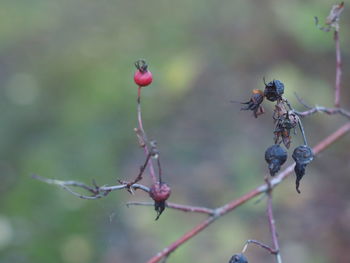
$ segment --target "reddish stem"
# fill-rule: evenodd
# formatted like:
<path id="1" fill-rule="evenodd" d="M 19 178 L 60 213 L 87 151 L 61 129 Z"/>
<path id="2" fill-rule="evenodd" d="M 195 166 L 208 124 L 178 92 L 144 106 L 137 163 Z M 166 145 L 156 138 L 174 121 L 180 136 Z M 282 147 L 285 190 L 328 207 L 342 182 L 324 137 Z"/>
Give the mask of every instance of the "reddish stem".
<path id="1" fill-rule="evenodd" d="M 335 89 L 335 107 L 339 107 L 340 105 L 340 97 L 341 85 L 342 67 L 342 63 L 340 47 L 339 34 L 339 32 L 336 28 L 334 31 L 334 37 L 336 52 L 336 70 Z"/>
<path id="2" fill-rule="evenodd" d="M 166 257 L 182 245 L 200 232 L 207 227 L 217 219 L 233 210 L 248 201 L 262 193 L 270 190 L 266 183 L 249 192 L 237 199 L 231 201 L 225 205 L 216 209 L 214 214 L 205 220 L 200 223 L 181 237 L 176 241 L 167 247 L 150 259 L 147 263 L 156 263 L 163 259 L 162 258 Z M 347 133 L 350 132 L 350 122 L 348 122 L 333 133 L 318 143 L 313 149 L 315 155 L 326 149 L 328 147 Z M 292 164 L 281 172 L 278 176 L 271 181 L 271 189 L 281 183 L 286 177 L 292 173 L 294 168 L 295 164 Z M 278 242 L 277 247 L 278 249 Z"/>

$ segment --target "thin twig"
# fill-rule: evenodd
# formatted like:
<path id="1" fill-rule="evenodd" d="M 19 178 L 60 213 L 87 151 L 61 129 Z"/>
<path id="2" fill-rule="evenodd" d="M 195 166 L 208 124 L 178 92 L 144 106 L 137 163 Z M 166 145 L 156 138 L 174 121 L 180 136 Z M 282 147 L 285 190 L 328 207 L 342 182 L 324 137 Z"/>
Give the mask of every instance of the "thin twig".
<path id="1" fill-rule="evenodd" d="M 211 208 L 193 206 L 176 204 L 174 203 L 170 203 L 166 202 L 165 206 L 172 209 L 179 210 L 185 212 L 192 212 L 205 214 L 210 215 L 214 215 L 215 211 L 214 209 L 209 209 Z M 154 206 L 154 202 L 129 202 L 125 205 L 130 206 Z"/>
<path id="2" fill-rule="evenodd" d="M 143 148 L 146 156 L 150 155 L 149 154 L 149 150 L 147 146 L 147 142 L 148 142 L 146 134 L 143 127 L 142 117 L 141 104 L 141 87 L 138 87 L 137 107 L 138 128 L 139 131 L 141 131 L 144 143 L 144 144 Z M 157 181 L 153 164 L 152 159 L 151 160 L 149 164 L 149 169 L 151 180 L 152 178 L 153 183 L 156 183 Z"/>
<path id="3" fill-rule="evenodd" d="M 276 261 L 278 263 L 282 263 L 282 261 L 279 249 L 279 245 L 276 228 L 275 224 L 275 220 L 273 215 L 272 204 L 272 192 L 270 189 L 267 193 L 267 212 L 270 230 L 272 237 L 272 239 L 274 246 Z"/>
<path id="4" fill-rule="evenodd" d="M 163 258 L 167 256 L 173 252 L 179 247 L 195 236 L 212 223 L 219 218 L 235 209 L 248 201 L 261 194 L 266 192 L 268 188 L 267 184 L 263 184 L 247 193 L 239 198 L 231 201 L 223 206 L 216 209 L 214 215 L 211 216 L 197 225 L 173 243 L 151 258 L 147 263 L 155 263 L 160 262 Z M 318 143 L 313 149 L 315 155 L 319 153 L 324 150 L 332 144 L 350 131 L 350 122 L 348 122 L 333 133 Z M 292 164 L 281 172 L 278 176 L 271 180 L 271 188 L 275 187 L 279 184 L 289 175 L 293 172 L 295 164 Z"/>
<path id="5" fill-rule="evenodd" d="M 148 187 L 145 186 L 140 184 L 136 184 L 128 185 L 127 183 L 125 184 L 116 185 L 112 186 L 99 186 L 101 187 L 95 186 L 94 188 L 87 185 L 83 183 L 75 181 L 65 181 L 54 179 L 45 178 L 37 175 L 32 175 L 32 178 L 39 180 L 46 183 L 56 185 L 62 188 L 72 194 L 80 198 L 85 199 L 92 200 L 101 198 L 106 196 L 112 191 L 131 188 L 135 190 L 138 189 L 142 190 L 148 193 L 150 191 Z M 83 195 L 72 190 L 69 186 L 80 188 L 81 188 L 88 191 L 92 194 L 90 195 Z"/>
<path id="6" fill-rule="evenodd" d="M 256 240 L 247 240 L 242 250 L 242 253 L 246 253 L 245 252 L 249 244 L 253 244 L 257 245 L 262 248 L 266 250 L 272 254 L 276 254 L 277 252 L 277 251 L 265 244 Z"/>
<path id="7" fill-rule="evenodd" d="M 303 139 L 304 143 L 304 145 L 308 146 L 306 145 L 308 145 L 304 129 L 302 124 L 302 120 L 301 122 L 300 118 L 298 118 L 298 125 L 302 134 Z"/>
<path id="8" fill-rule="evenodd" d="M 315 106 L 314 108 L 310 108 L 309 110 L 301 112 L 299 111 L 294 111 L 294 113 L 301 117 L 309 116 L 316 113 L 320 112 L 324 113 L 328 115 L 333 115 L 338 114 L 350 119 L 350 112 L 342 108 L 328 108 L 321 106 Z"/>
<path id="9" fill-rule="evenodd" d="M 334 101 L 335 107 L 339 107 L 340 105 L 340 98 L 341 86 L 342 66 L 342 61 L 340 48 L 339 33 L 338 29 L 335 29 L 334 32 L 334 37 L 336 52 L 336 70 L 335 89 L 335 103 Z"/>

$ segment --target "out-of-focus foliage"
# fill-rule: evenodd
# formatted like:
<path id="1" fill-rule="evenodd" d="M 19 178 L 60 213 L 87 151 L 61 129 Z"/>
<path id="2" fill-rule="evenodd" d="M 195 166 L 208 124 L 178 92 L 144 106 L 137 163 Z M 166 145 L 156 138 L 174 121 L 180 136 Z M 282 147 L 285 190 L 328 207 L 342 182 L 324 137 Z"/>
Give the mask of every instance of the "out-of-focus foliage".
<path id="1" fill-rule="evenodd" d="M 127 263 L 143 262 L 192 227 L 204 217 L 167 210 L 156 223 L 152 207 L 125 208 L 127 200 L 149 200 L 142 192 L 130 197 L 127 192 L 116 192 L 103 199 L 92 201 L 78 199 L 59 189 L 29 178 L 32 173 L 52 178 L 90 182 L 94 179 L 100 184 L 115 184 L 118 179 L 127 179 L 135 176 L 144 159 L 133 132 L 136 122 L 136 88 L 132 81 L 133 63 L 138 57 L 147 59 L 154 76 L 153 84 L 143 90 L 143 113 L 146 131 L 158 141 L 166 179 L 174 190 L 170 201 L 211 207 L 223 204 L 261 183 L 267 171 L 263 156 L 265 149 L 273 143 L 271 106 L 264 116 L 254 119 L 249 112 L 240 112 L 238 106 L 228 101 L 248 98 L 252 88 L 263 88 L 262 78 L 279 79 L 285 83 L 285 94 L 298 109 L 302 108 L 292 96 L 295 91 L 309 103 L 331 106 L 333 99 L 332 89 L 335 70 L 334 45 L 331 34 L 317 30 L 313 21 L 313 16 L 326 17 L 333 1 L 246 0 L 234 1 L 181 0 L 177 1 L 65 0 L 2 0 L 0 11 L 0 263 L 58 262 L 70 263 L 109 262 Z M 287 180 L 276 190 L 274 196 L 277 225 L 281 241 L 281 252 L 287 262 L 349 262 L 350 230 L 349 175 L 348 137 L 321 155 L 311 164 L 301 187 L 302 195 L 295 193 L 294 179 Z M 216 223 L 171 256 L 168 262 L 227 262 L 234 252 L 239 252 L 247 239 L 270 241 L 264 210 L 264 202 L 255 205 L 251 202 Z M 344 121 L 339 117 L 315 116 L 303 121 L 312 146 Z M 350 57 L 350 15 L 347 5 L 342 15 L 340 34 L 344 63 L 343 105 L 349 106 L 348 74 Z M 251 262 L 271 262 L 271 256 L 252 247 L 247 254 Z M 302 141 L 294 136 L 291 150 Z"/>

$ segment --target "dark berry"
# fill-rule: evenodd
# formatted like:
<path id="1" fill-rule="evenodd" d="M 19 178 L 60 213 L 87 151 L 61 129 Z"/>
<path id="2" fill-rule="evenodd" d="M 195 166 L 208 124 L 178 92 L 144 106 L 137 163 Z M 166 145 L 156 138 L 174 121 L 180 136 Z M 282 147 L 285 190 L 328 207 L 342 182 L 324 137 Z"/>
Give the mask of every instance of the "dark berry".
<path id="1" fill-rule="evenodd" d="M 265 159 L 268 164 L 269 172 L 270 170 L 270 175 L 273 176 L 278 172 L 287 159 L 287 153 L 280 145 L 276 144 L 267 149 L 265 152 Z"/>
<path id="2" fill-rule="evenodd" d="M 284 92 L 284 85 L 281 81 L 277 80 L 274 80 L 266 84 L 265 82 L 265 86 L 264 95 L 266 98 L 266 99 L 273 102 L 281 98 Z"/>
<path id="3" fill-rule="evenodd" d="M 147 86 L 151 84 L 153 80 L 152 73 L 147 69 L 148 67 L 147 62 L 146 64 L 145 60 L 138 60 L 135 64 L 135 65 L 137 69 L 134 75 L 134 80 L 137 85 L 141 87 Z"/>
<path id="4" fill-rule="evenodd" d="M 313 152 L 311 148 L 305 145 L 301 145 L 303 146 L 298 146 L 294 151 L 292 156 L 294 160 L 296 163 L 294 169 L 296 176 L 296 192 L 301 193 L 299 189 L 301 179 L 302 179 L 305 174 L 306 168 L 307 165 L 313 160 L 314 156 Z"/>
<path id="5" fill-rule="evenodd" d="M 229 262 L 230 263 L 248 263 L 248 261 L 246 257 L 245 258 L 244 254 L 240 253 L 241 254 L 236 254 L 232 256 Z"/>

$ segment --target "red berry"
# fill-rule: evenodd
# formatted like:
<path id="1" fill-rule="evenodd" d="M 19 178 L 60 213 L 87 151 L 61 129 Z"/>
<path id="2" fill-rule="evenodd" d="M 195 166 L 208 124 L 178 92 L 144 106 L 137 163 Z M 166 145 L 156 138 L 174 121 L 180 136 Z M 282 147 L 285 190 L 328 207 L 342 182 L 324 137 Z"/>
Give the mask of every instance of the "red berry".
<path id="1" fill-rule="evenodd" d="M 151 186 L 149 194 L 152 199 L 156 202 L 162 202 L 166 201 L 169 197 L 171 193 L 171 189 L 167 184 L 157 182 L 159 183 L 156 183 Z"/>
<path id="2" fill-rule="evenodd" d="M 152 73 L 151 72 L 147 70 L 142 72 L 143 71 L 137 70 L 134 75 L 134 80 L 137 85 L 143 87 L 143 86 L 147 86 L 151 84 L 153 79 L 152 77 Z"/>
<path id="3" fill-rule="evenodd" d="M 135 67 L 136 65 L 137 70 L 134 75 L 134 80 L 137 85 L 141 87 L 146 86 L 147 86 L 153 81 L 152 74 L 148 69 L 147 70 L 148 66 L 145 60 L 139 60 L 135 62 Z"/>

